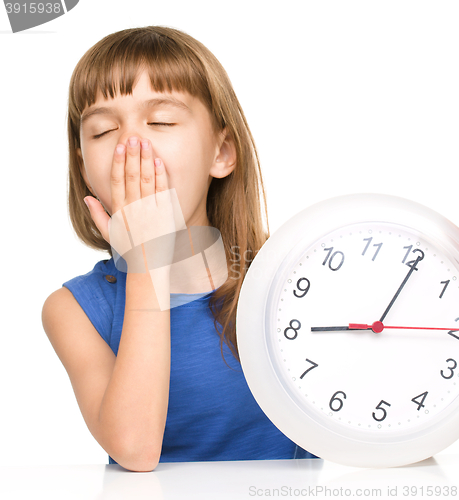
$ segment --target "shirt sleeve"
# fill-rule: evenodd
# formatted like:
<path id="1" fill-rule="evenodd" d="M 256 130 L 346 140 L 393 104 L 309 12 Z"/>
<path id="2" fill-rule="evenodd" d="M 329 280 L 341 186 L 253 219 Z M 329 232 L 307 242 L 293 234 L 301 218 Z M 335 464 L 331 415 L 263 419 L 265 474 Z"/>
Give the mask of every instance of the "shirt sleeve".
<path id="1" fill-rule="evenodd" d="M 107 294 L 110 290 L 105 290 L 111 285 L 105 279 L 105 275 L 101 267 L 101 262 L 97 263 L 93 270 L 86 274 L 74 278 L 63 283 L 62 285 L 70 290 L 77 301 L 95 328 L 105 341 L 110 345 L 110 339 L 113 316 L 113 307 L 107 298 Z"/>

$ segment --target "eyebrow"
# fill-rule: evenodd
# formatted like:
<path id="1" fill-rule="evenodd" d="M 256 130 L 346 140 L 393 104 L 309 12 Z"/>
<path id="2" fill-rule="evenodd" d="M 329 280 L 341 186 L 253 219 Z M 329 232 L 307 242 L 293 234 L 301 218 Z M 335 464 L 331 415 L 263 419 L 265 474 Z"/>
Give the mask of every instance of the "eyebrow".
<path id="1" fill-rule="evenodd" d="M 140 104 L 139 109 L 143 109 L 145 108 L 166 105 L 182 109 L 188 112 L 192 112 L 186 104 L 179 100 L 172 97 L 165 97 L 163 98 L 155 98 L 145 101 Z M 83 113 L 81 117 L 81 124 L 88 120 L 91 116 L 98 115 L 106 115 L 113 114 L 116 108 L 103 106 L 90 109 Z"/>

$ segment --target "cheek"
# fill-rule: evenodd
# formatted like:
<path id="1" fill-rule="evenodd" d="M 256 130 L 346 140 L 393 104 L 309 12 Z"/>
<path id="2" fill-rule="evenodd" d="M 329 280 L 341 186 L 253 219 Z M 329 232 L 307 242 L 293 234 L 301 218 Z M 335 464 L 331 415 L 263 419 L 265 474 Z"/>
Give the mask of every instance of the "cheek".
<path id="1" fill-rule="evenodd" d="M 169 178 L 169 183 L 171 187 L 182 188 L 188 190 L 198 191 L 206 186 L 208 176 L 211 165 L 211 158 L 207 148 L 203 146 L 202 138 L 195 138 L 191 136 L 180 142 L 175 142 L 166 152 L 166 149 L 161 157 L 164 161 Z"/>
<path id="2" fill-rule="evenodd" d="M 209 170 L 213 159 L 214 149 L 214 144 L 210 135 L 207 131 L 195 126 L 187 129 L 179 136 L 171 137 L 171 141 L 158 145 L 157 151 L 166 164 L 166 169 L 169 165 L 171 175 L 189 176 L 189 177 L 198 175 L 204 171 Z"/>
<path id="3" fill-rule="evenodd" d="M 110 186 L 111 164 L 111 158 L 107 159 L 107 155 L 102 155 L 97 151 L 91 150 L 91 148 L 82 149 L 82 153 L 86 174 L 93 190 L 106 209 L 111 213 L 111 193 Z"/>

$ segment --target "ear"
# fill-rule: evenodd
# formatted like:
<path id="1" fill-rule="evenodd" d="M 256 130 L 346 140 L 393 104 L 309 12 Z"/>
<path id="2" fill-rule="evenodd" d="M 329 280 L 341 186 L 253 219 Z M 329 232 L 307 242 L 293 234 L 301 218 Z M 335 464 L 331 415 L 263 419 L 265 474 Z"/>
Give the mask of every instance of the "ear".
<path id="1" fill-rule="evenodd" d="M 82 153 L 80 148 L 76 148 L 76 152 L 78 157 L 79 157 L 79 163 L 80 171 L 86 185 L 89 190 L 93 195 L 93 196 L 97 198 L 97 197 L 94 193 L 88 178 L 87 175 L 83 160 Z"/>
<path id="2" fill-rule="evenodd" d="M 229 175 L 234 169 L 236 167 L 237 157 L 236 147 L 233 139 L 225 128 L 219 135 L 220 146 L 217 149 L 216 156 L 209 173 L 212 177 L 219 178 L 223 178 Z"/>

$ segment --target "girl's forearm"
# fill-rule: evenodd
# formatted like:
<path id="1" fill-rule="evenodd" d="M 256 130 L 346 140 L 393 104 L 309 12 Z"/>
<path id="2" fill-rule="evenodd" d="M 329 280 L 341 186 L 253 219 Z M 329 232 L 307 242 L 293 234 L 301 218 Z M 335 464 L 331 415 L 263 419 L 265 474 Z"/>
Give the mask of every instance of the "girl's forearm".
<path id="1" fill-rule="evenodd" d="M 157 465 L 160 456 L 168 406 L 170 370 L 170 308 L 161 311 L 159 305 L 160 299 L 169 304 L 170 296 L 169 274 L 166 270 L 154 287 L 149 274 L 127 274 L 126 283 L 126 299 L 124 319 L 117 357 L 113 372 L 102 401 L 99 416 L 99 423 L 113 449 L 118 451 L 119 456 L 112 456 L 122 467 L 151 470 Z"/>

